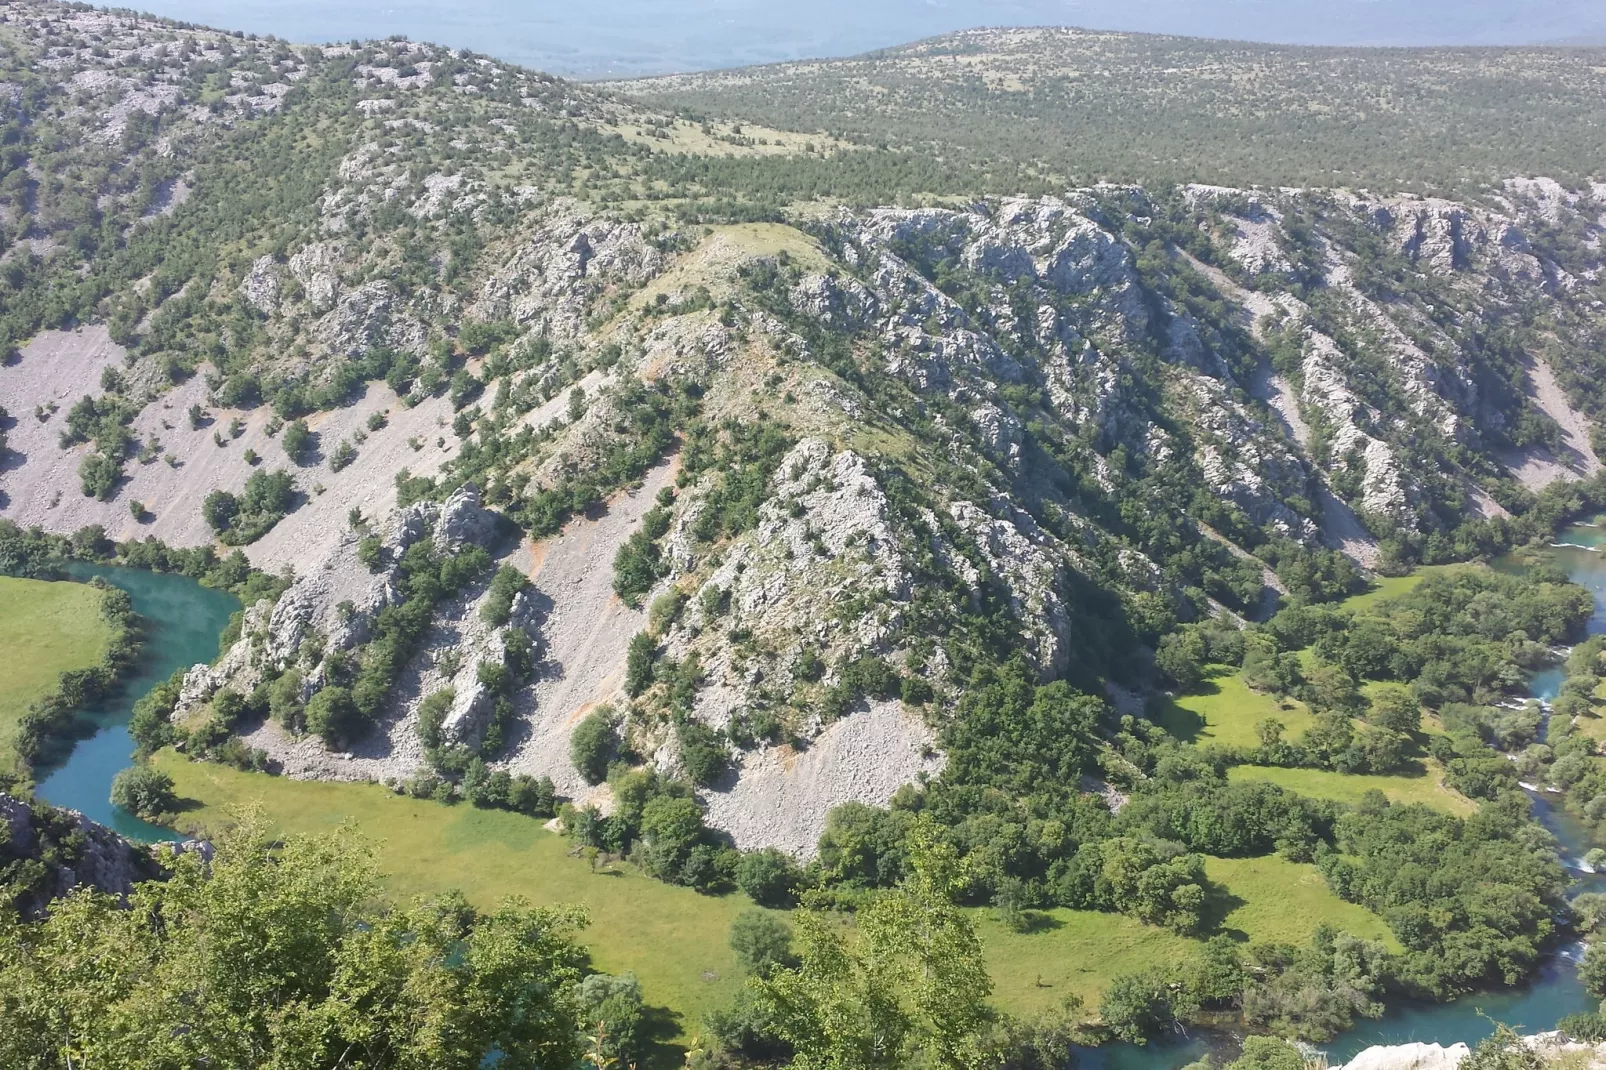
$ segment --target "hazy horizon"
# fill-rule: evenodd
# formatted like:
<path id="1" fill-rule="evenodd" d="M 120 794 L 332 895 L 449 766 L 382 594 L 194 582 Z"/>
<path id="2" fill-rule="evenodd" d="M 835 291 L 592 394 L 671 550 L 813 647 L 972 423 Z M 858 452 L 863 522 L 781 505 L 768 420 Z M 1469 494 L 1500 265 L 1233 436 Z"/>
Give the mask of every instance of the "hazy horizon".
<path id="1" fill-rule="evenodd" d="M 1228 38 L 1292 44 L 1361 45 L 1518 45 L 1606 42 L 1606 5 L 1590 0 L 1080 0 L 826 0 L 808 6 L 767 4 L 759 0 L 604 0 L 583 5 L 507 0 L 467 0 L 445 7 L 409 0 L 358 0 L 338 5 L 301 0 L 144 0 L 140 8 L 167 17 L 310 43 L 397 35 L 476 51 L 569 77 L 618 77 L 718 68 L 805 58 L 850 55 L 973 26 L 1048 25 Z"/>

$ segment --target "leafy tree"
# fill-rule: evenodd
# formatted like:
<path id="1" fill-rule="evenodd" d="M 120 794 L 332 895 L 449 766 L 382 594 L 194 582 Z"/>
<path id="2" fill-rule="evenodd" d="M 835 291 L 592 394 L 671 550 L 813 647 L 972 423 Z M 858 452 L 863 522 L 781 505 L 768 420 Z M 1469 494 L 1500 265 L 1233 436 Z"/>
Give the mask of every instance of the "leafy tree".
<path id="1" fill-rule="evenodd" d="M 772 1021 L 775 1032 L 798 1052 L 792 1065 L 802 1070 L 858 1070 L 899 1067 L 911 1059 L 948 1070 L 975 1070 L 997 1059 L 993 1027 L 998 1017 L 986 1001 L 993 989 L 971 919 L 951 901 L 964 880 L 953 848 L 940 842 L 934 827 L 922 822 L 910 836 L 911 877 L 898 888 L 872 900 L 858 912 L 856 937 L 850 938 L 831 917 L 814 910 L 802 910 L 796 917 L 799 965 L 751 979 L 758 1008 Z"/>
<path id="2" fill-rule="evenodd" d="M 736 879 L 738 887 L 754 901 L 762 906 L 782 908 L 794 905 L 798 889 L 803 879 L 803 873 L 791 856 L 773 847 L 745 852 L 737 868 Z"/>
<path id="3" fill-rule="evenodd" d="M 709 786 L 715 783 L 728 768 L 730 753 L 720 733 L 701 722 L 686 718 L 676 727 L 682 762 L 691 781 L 698 786 Z"/>
<path id="4" fill-rule="evenodd" d="M 630 641 L 627 651 L 625 690 L 632 697 L 637 697 L 652 685 L 654 677 L 654 666 L 656 658 L 656 645 L 651 637 L 646 632 L 638 632 Z"/>
<path id="5" fill-rule="evenodd" d="M 494 627 L 503 627 L 509 622 L 514 601 L 518 594 L 529 587 L 528 578 L 518 569 L 504 564 L 499 568 L 492 581 L 485 604 L 481 612 L 482 618 Z"/>
<path id="6" fill-rule="evenodd" d="M 1305 1056 L 1299 1049 L 1284 1041 L 1270 1037 L 1250 1035 L 1244 1038 L 1241 1055 L 1227 1065 L 1230 1070 L 1305 1070 Z"/>
<path id="7" fill-rule="evenodd" d="M 635 1065 L 642 1058 L 645 1038 L 642 1033 L 643 1002 L 640 984 L 633 973 L 616 976 L 595 972 L 581 982 L 577 992 L 578 1017 L 589 1043 L 591 1061 L 598 1067 Z"/>
<path id="8" fill-rule="evenodd" d="M 368 726 L 367 720 L 358 709 L 348 688 L 331 685 L 320 690 L 306 702 L 304 711 L 305 729 L 323 738 L 327 744 L 336 745 L 359 738 Z"/>
<path id="9" fill-rule="evenodd" d="M 614 572 L 613 589 L 631 607 L 638 607 L 646 593 L 650 591 L 659 578 L 661 566 L 661 552 L 656 542 L 643 531 L 636 531 L 624 542 L 616 553 L 613 565 Z"/>
<path id="10" fill-rule="evenodd" d="M 1155 666 L 1170 679 L 1180 691 L 1187 692 L 1197 687 L 1203 678 L 1203 663 L 1207 654 L 1202 638 L 1192 631 L 1170 633 L 1162 638 L 1156 652 Z"/>
<path id="11" fill-rule="evenodd" d="M 641 835 L 646 866 L 651 875 L 678 884 L 684 867 L 704 835 L 704 828 L 701 809 L 694 799 L 659 796 L 647 802 L 641 813 Z"/>
<path id="12" fill-rule="evenodd" d="M 1149 1038 L 1170 1032 L 1197 1013 L 1197 1003 L 1189 989 L 1167 970 L 1153 968 L 1148 970 L 1115 976 L 1106 988 L 1099 1009 L 1100 1020 L 1116 1037 L 1137 1044 L 1146 1044 Z"/>
<path id="13" fill-rule="evenodd" d="M 732 923 L 729 941 L 731 948 L 746 971 L 759 977 L 768 976 L 773 968 L 793 965 L 791 927 L 776 914 L 757 908 L 748 908 L 739 913 Z"/>
<path id="14" fill-rule="evenodd" d="M 0 1063 L 9 1066 L 260 1066 L 476 1069 L 494 1047 L 507 1067 L 573 1066 L 581 1056 L 580 1029 L 571 1001 L 583 956 L 570 937 L 584 917 L 574 912 L 532 909 L 515 900 L 481 914 L 456 897 L 397 908 L 384 903 L 369 849 L 346 833 L 276 842 L 254 818 L 219 838 L 210 864 L 193 852 L 173 858 L 171 878 L 139 884 L 127 910 L 111 897 L 84 890 L 57 901 L 44 921 L 26 922 L 0 911 Z"/>
<path id="15" fill-rule="evenodd" d="M 231 526 L 240 509 L 240 505 L 236 496 L 224 490 L 214 490 L 207 495 L 202 506 L 203 518 L 214 533 L 221 534 Z"/>
<path id="16" fill-rule="evenodd" d="M 604 706 L 590 714 L 577 725 L 571 734 L 570 747 L 571 762 L 588 784 L 599 784 L 607 777 L 608 765 L 617 752 L 619 740 L 614 724 L 613 711 Z"/>
<path id="17" fill-rule="evenodd" d="M 177 801 L 174 792 L 174 781 L 166 774 L 143 764 L 136 764 L 119 772 L 113 779 L 110 797 L 112 803 L 137 816 L 149 819 L 173 811 Z"/>
<path id="18" fill-rule="evenodd" d="M 1585 989 L 1596 1000 L 1606 1000 L 1606 946 L 1596 940 L 1587 946 L 1578 970 L 1579 978 Z"/>
<path id="19" fill-rule="evenodd" d="M 1370 710 L 1367 715 L 1368 722 L 1401 734 L 1414 734 L 1421 729 L 1421 704 L 1406 688 L 1395 686 L 1385 686 L 1377 688 L 1372 697 Z"/>
<path id="20" fill-rule="evenodd" d="M 304 420 L 297 419 L 291 422 L 284 428 L 280 441 L 287 458 L 293 463 L 301 464 L 312 445 L 313 436 Z"/>

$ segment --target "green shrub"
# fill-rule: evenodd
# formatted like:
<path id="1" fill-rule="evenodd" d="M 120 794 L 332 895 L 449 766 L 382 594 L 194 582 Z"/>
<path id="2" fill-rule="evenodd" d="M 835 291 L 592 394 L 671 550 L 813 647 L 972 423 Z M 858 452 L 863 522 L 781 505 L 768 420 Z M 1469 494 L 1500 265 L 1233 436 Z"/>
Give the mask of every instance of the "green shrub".
<path id="1" fill-rule="evenodd" d="M 698 786 L 710 786 L 720 778 L 729 766 L 730 754 L 721 733 L 695 720 L 687 719 L 678 724 L 677 732 L 682 762 L 691 781 Z"/>
<path id="2" fill-rule="evenodd" d="M 803 879 L 803 873 L 791 856 L 774 847 L 744 853 L 736 871 L 736 883 L 741 890 L 761 906 L 784 908 L 795 905 L 798 891 Z"/>
<path id="3" fill-rule="evenodd" d="M 617 550 L 613 564 L 614 573 L 613 588 L 629 606 L 639 607 L 642 598 L 656 583 L 660 575 L 662 561 L 659 546 L 642 531 L 636 531 Z"/>
<path id="4" fill-rule="evenodd" d="M 319 736 L 328 744 L 338 745 L 360 738 L 370 725 L 354 703 L 350 689 L 338 686 L 328 686 L 314 694 L 305 705 L 305 729 Z"/>
<path id="5" fill-rule="evenodd" d="M 151 819 L 173 811 L 177 801 L 173 791 L 174 782 L 169 775 L 146 766 L 137 764 L 119 772 L 113 779 L 109 800 L 115 805 L 139 817 Z"/>
<path id="6" fill-rule="evenodd" d="M 790 926 L 778 916 L 768 911 L 757 908 L 746 908 L 732 922 L 729 944 L 743 968 L 749 973 L 762 977 L 767 976 L 774 968 L 792 966 L 795 961 L 792 951 L 792 932 Z"/>
<path id="7" fill-rule="evenodd" d="M 643 1055 L 645 1039 L 642 1030 L 643 1002 L 640 985 L 633 972 L 618 976 L 596 973 L 585 978 L 576 991 L 576 1003 L 583 1034 L 594 1041 L 596 1064 L 600 1066 L 624 1066 L 637 1064 Z"/>
<path id="8" fill-rule="evenodd" d="M 510 620 L 512 607 L 517 595 L 529 586 L 528 578 L 520 570 L 509 565 L 502 565 L 491 582 L 488 596 L 481 613 L 483 620 L 495 627 L 505 626 Z"/>
<path id="9" fill-rule="evenodd" d="M 603 707 L 590 714 L 576 726 L 571 736 L 570 747 L 571 762 L 588 784 L 599 784 L 606 778 L 609 764 L 616 753 L 619 741 L 611 709 Z"/>
<path id="10" fill-rule="evenodd" d="M 313 436 L 304 420 L 296 419 L 285 427 L 280 440 L 287 458 L 293 463 L 300 464 L 311 447 Z"/>
<path id="11" fill-rule="evenodd" d="M 633 636 L 628 646 L 626 667 L 625 686 L 626 693 L 632 698 L 640 695 L 652 685 L 654 678 L 654 667 L 656 659 L 656 647 L 652 637 L 643 631 Z"/>

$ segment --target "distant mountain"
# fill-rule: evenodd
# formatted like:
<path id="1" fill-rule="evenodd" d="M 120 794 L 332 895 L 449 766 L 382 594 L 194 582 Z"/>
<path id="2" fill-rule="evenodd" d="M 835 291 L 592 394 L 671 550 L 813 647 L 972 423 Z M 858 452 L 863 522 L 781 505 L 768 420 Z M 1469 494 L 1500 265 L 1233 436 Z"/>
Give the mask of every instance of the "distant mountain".
<path id="1" fill-rule="evenodd" d="M 1346 45 L 1509 45 L 1606 36 L 1606 9 L 1585 0 L 1295 0 L 1271 3 L 1266 0 L 909 0 L 824 0 L 809 4 L 778 4 L 761 0 L 607 0 L 584 4 L 477 0 L 431 5 L 413 0 L 358 0 L 341 4 L 278 0 L 246 5 L 236 0 L 152 0 L 143 6 L 161 15 L 304 41 L 380 38 L 398 33 L 487 54 L 573 77 L 619 77 L 722 68 L 811 57 L 849 55 L 922 37 L 980 26 L 1074 25 L 1105 29 L 1307 44 Z"/>
<path id="2" fill-rule="evenodd" d="M 852 142 L 937 153 L 996 173 L 1007 164 L 1034 170 L 1052 182 L 1204 182 L 1289 186 L 1361 186 L 1383 191 L 1474 190 L 1518 173 L 1579 182 L 1598 174 L 1606 146 L 1606 49 L 1553 47 L 1396 49 L 1324 48 L 1052 28 L 965 31 L 847 59 L 801 62 L 617 83 L 610 87 L 692 115 L 822 131 Z"/>

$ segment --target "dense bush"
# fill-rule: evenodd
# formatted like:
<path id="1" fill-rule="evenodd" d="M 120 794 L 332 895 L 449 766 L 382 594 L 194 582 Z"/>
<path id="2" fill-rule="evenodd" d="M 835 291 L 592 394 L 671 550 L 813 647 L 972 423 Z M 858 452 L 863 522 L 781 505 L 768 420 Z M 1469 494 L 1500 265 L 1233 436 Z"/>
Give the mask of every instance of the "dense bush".
<path id="1" fill-rule="evenodd" d="M 494 1049 L 509 1066 L 575 1066 L 582 1060 L 584 1024 L 575 1012 L 584 954 L 571 939 L 583 919 L 575 912 L 531 909 L 514 901 L 482 912 L 453 897 L 401 907 L 386 903 L 367 846 L 348 837 L 276 840 L 249 824 L 215 840 L 215 854 L 183 853 L 170 859 L 168 878 L 137 884 L 128 910 L 114 897 L 83 889 L 53 903 L 48 916 L 30 923 L 0 912 L 0 988 L 7 996 L 7 1013 L 0 1017 L 0 1066 L 50 1067 L 77 1064 L 331 1067 L 357 1060 L 369 1067 L 427 1066 L 444 1070 L 475 1070 Z M 71 1034 L 73 1057 L 64 1061 L 60 1037 Z"/>
<path id="2" fill-rule="evenodd" d="M 721 733 L 696 720 L 685 718 L 677 726 L 676 731 L 681 761 L 692 784 L 705 787 L 715 784 L 729 767 L 730 752 Z"/>
<path id="3" fill-rule="evenodd" d="M 633 1066 L 643 1057 L 647 1040 L 643 1027 L 643 999 L 640 985 L 634 974 L 614 975 L 595 973 L 586 977 L 579 985 L 576 994 L 577 1014 L 594 1066 Z"/>
<path id="4" fill-rule="evenodd" d="M 782 918 L 768 911 L 749 907 L 737 915 L 731 926 L 729 943 L 743 969 L 750 974 L 766 977 L 773 968 L 794 965 L 791 928 Z"/>
<path id="5" fill-rule="evenodd" d="M 1543 834 L 1529 819 L 1527 800 L 1517 793 L 1503 794 L 1463 820 L 1422 806 L 1395 806 L 1378 796 L 1359 810 L 1340 816 L 1335 825 L 1335 852 L 1321 855 L 1317 861 L 1332 888 L 1343 898 L 1364 905 L 1385 919 L 1405 947 L 1398 972 L 1402 981 L 1416 991 L 1442 999 L 1487 984 L 1513 984 L 1528 975 L 1551 936 L 1567 878 L 1554 856 L 1535 847 L 1543 844 Z"/>
<path id="6" fill-rule="evenodd" d="M 736 882 L 741 891 L 759 905 L 775 908 L 786 908 L 795 904 L 798 891 L 804 879 L 803 871 L 790 856 L 776 848 L 771 847 L 753 851 L 744 852 L 736 871 Z"/>
<path id="7" fill-rule="evenodd" d="M 591 713 L 576 726 L 571 735 L 570 746 L 571 762 L 589 784 L 599 784 L 606 779 L 609 765 L 617 751 L 619 741 L 611 709 L 604 707 Z"/>
<path id="8" fill-rule="evenodd" d="M 118 772 L 111 785 L 110 802 L 139 817 L 153 819 L 173 811 L 175 807 L 174 782 L 169 775 L 144 765 L 137 764 Z"/>
<path id="9" fill-rule="evenodd" d="M 492 580 L 486 601 L 482 609 L 482 618 L 494 627 L 503 627 L 509 622 L 514 601 L 519 594 L 529 588 L 529 581 L 522 571 L 504 564 L 498 570 Z"/>
<path id="10" fill-rule="evenodd" d="M 227 491 L 216 490 L 207 495 L 202 504 L 203 517 L 220 540 L 229 545 L 248 545 L 260 538 L 292 509 L 295 499 L 294 478 L 288 472 L 259 470 L 251 473 L 239 497 Z"/>

